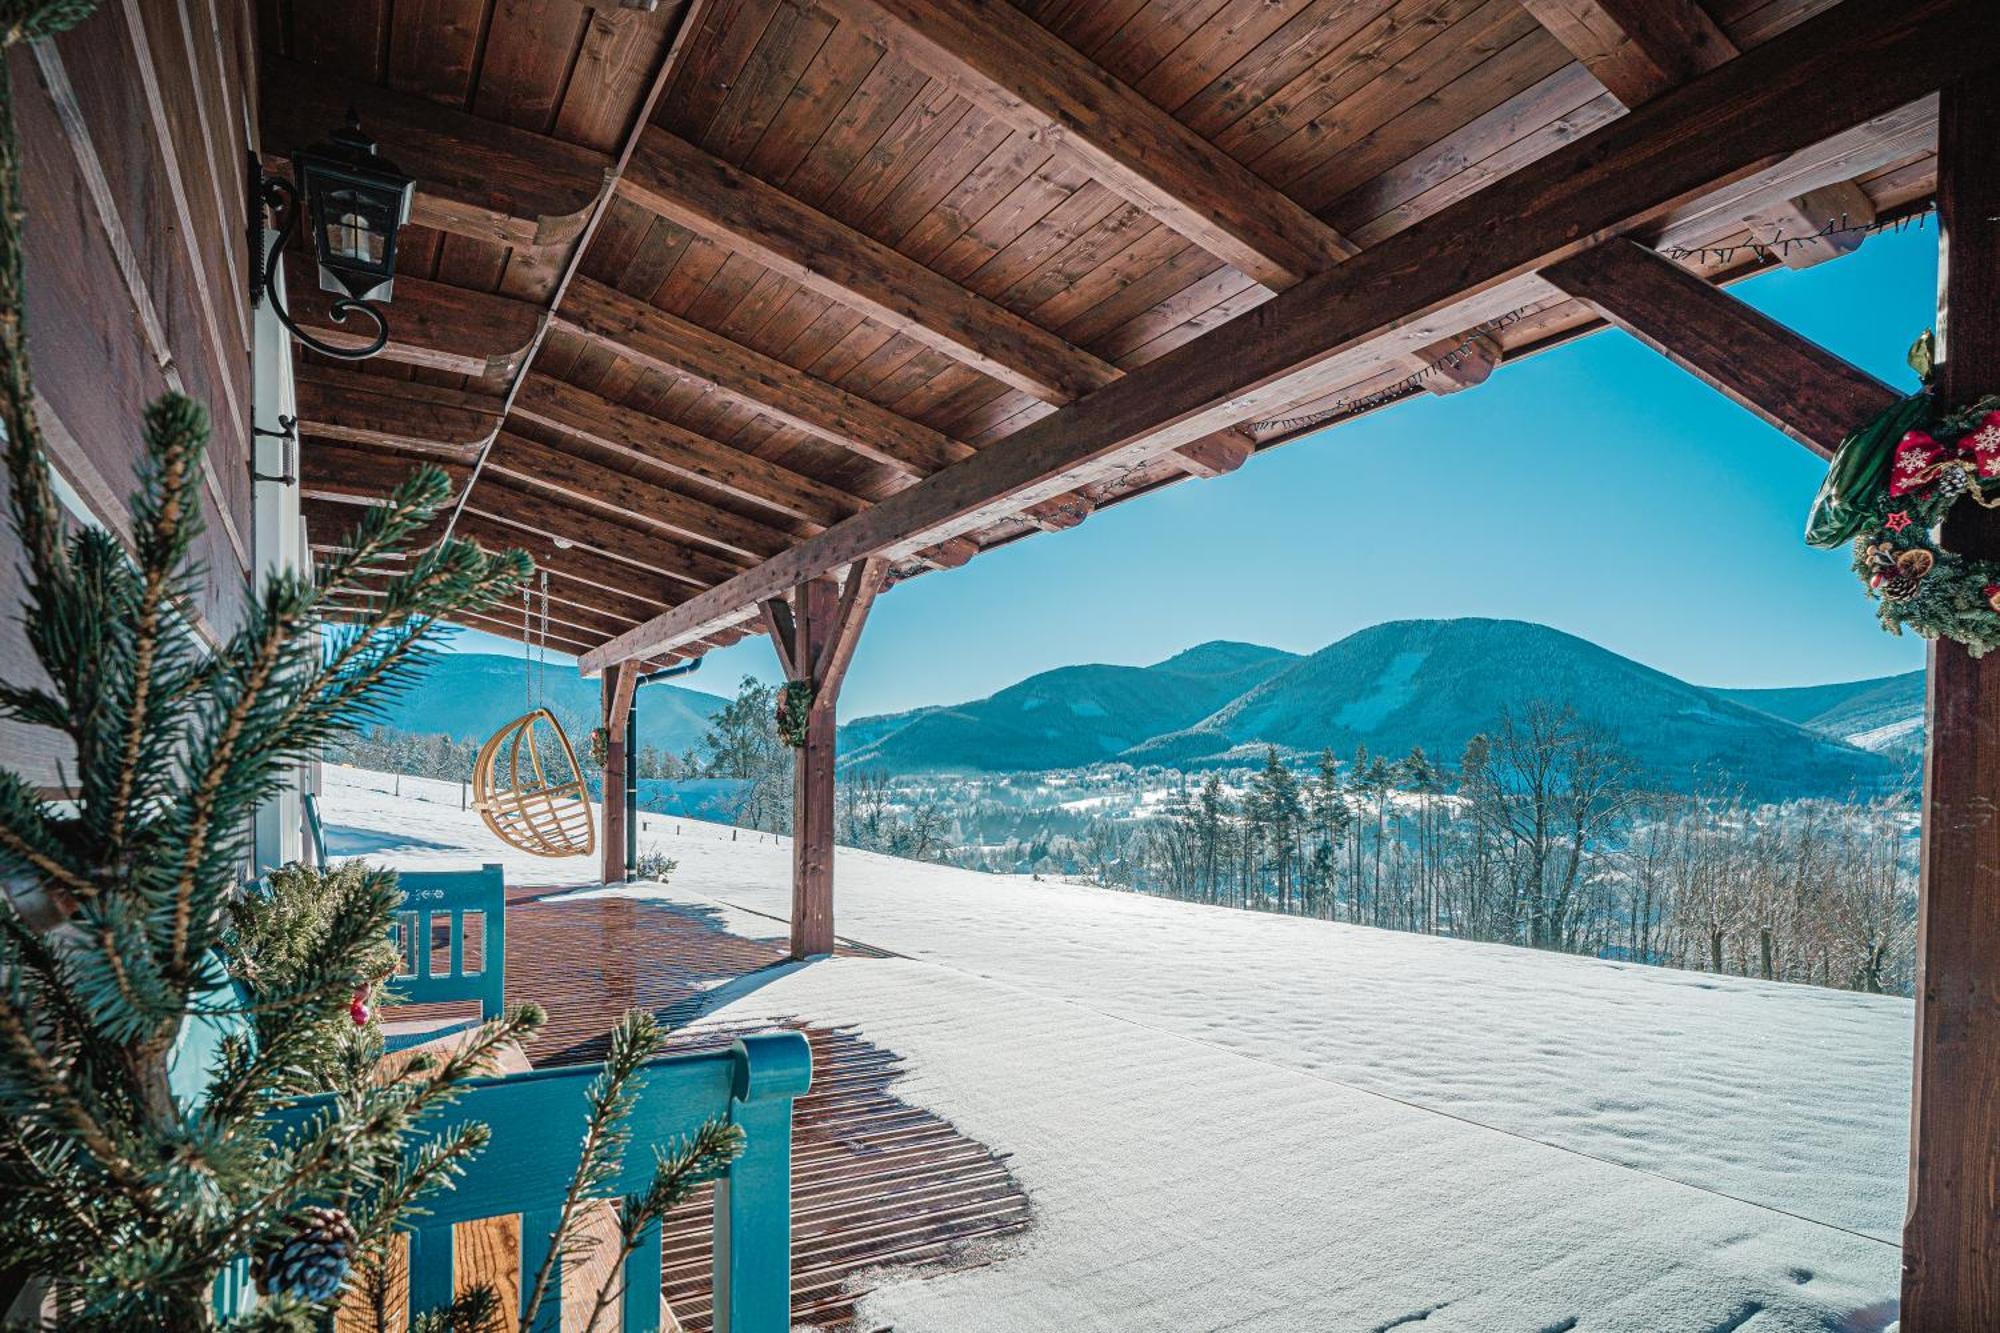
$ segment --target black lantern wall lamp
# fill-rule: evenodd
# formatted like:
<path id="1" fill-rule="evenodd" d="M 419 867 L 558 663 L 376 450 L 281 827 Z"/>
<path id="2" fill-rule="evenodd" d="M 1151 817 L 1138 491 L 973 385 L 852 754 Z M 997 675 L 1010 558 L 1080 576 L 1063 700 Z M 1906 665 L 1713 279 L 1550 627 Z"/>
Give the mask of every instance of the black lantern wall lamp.
<path id="1" fill-rule="evenodd" d="M 391 300 L 399 228 L 409 220 L 416 183 L 380 156 L 351 110 L 347 125 L 331 134 L 328 141 L 292 154 L 296 182 L 265 173 L 253 153 L 250 166 L 252 285 L 253 304 L 269 293 L 276 316 L 292 336 L 308 348 L 331 357 L 354 360 L 370 358 L 388 344 L 389 326 L 381 306 Z M 279 298 L 274 280 L 286 246 L 299 228 L 301 205 L 309 219 L 321 290 L 337 294 L 330 307 L 331 319 L 341 324 L 356 311 L 374 325 L 373 339 L 361 347 L 343 347 L 326 343 L 301 329 Z M 263 249 L 264 213 L 268 208 L 277 234 L 267 251 Z"/>

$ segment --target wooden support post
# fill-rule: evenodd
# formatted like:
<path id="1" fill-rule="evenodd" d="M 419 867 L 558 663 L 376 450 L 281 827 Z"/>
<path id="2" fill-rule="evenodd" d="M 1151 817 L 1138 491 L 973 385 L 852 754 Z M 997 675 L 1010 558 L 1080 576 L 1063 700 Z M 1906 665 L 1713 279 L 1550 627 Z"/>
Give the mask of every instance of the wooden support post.
<path id="1" fill-rule="evenodd" d="M 809 683 L 813 691 L 804 744 L 796 751 L 793 835 L 793 902 L 790 956 L 800 959 L 832 952 L 835 942 L 833 923 L 833 876 L 837 699 L 866 617 L 887 576 L 887 561 L 872 557 L 852 565 L 843 585 L 829 578 L 814 579 L 794 590 L 790 604 L 776 598 L 763 604 L 764 620 L 789 681 Z"/>
<path id="2" fill-rule="evenodd" d="M 2000 1327 L 2000 1075 L 2000 653 L 1975 660 L 1957 643 L 1938 642 L 1930 653 L 1922 870 L 1918 906 L 1915 1048 L 1910 1183 L 1900 1318 L 1904 1333 Z M 1938 331 L 1942 358 L 1935 386 L 1943 402 L 1955 405 L 2000 388 L 2000 133 L 2000 107 L 1989 93 L 1998 69 L 1944 88 L 1940 108 L 1938 205 L 1942 245 Z M 2000 517 L 1971 505 L 1956 506 L 1943 536 L 1950 549 L 1992 558 L 2000 548 Z"/>
<path id="3" fill-rule="evenodd" d="M 625 790 L 629 760 L 626 744 L 626 725 L 640 668 L 637 662 L 626 661 L 608 669 L 602 679 L 602 724 L 606 738 L 602 778 L 602 817 L 599 837 L 603 883 L 609 884 L 627 879 Z"/>

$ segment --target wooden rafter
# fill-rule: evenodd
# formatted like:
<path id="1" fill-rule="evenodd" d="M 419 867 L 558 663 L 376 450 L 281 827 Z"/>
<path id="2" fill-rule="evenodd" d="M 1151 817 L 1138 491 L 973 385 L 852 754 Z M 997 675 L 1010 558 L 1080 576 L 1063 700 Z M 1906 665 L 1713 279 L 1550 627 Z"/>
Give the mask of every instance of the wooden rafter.
<path id="1" fill-rule="evenodd" d="M 524 380 L 512 406 L 514 416 L 669 471 L 743 500 L 765 506 L 819 529 L 863 509 L 863 500 L 815 479 L 547 375 L 532 371 Z"/>
<path id="2" fill-rule="evenodd" d="M 555 316 L 559 325 L 584 341 L 663 374 L 699 380 L 734 401 L 914 479 L 972 455 L 971 447 L 811 375 L 594 280 L 579 275 Z"/>
<path id="3" fill-rule="evenodd" d="M 499 397 L 326 365 L 300 363 L 295 370 L 296 415 L 309 433 L 323 438 L 459 455 L 475 454 L 496 431 L 502 420 Z"/>
<path id="4" fill-rule="evenodd" d="M 1696 0 L 1522 0 L 1522 6 L 1572 53 L 1623 104 L 1632 108 L 1738 55 L 1738 48 Z"/>
<path id="5" fill-rule="evenodd" d="M 727 580 L 739 572 L 739 566 L 712 553 L 673 540 L 657 529 L 633 525 L 596 510 L 584 510 L 548 496 L 516 488 L 508 478 L 489 477 L 469 493 L 461 512 L 475 513 L 535 531 L 555 541 L 567 541 L 608 554 L 616 554 L 700 588 Z"/>
<path id="6" fill-rule="evenodd" d="M 1505 311 L 1540 286 L 1532 274 L 1583 249 L 1596 238 L 1647 225 L 1689 199 L 1921 97 L 1939 81 L 2000 59 L 2000 30 L 1988 20 L 1982 0 L 1923 0 L 1893 7 L 1842 5 L 1667 94 L 1367 251 L 1037 422 L 963 463 L 876 506 L 583 658 L 586 673 L 633 654 L 657 652 L 791 586 L 874 553 L 897 557 L 964 530 L 1002 504 L 1020 507 L 1074 486 L 1083 470 L 1122 467 L 1261 412 L 1306 399 L 1354 368 Z"/>
<path id="7" fill-rule="evenodd" d="M 474 377 L 508 373 L 519 363 L 534 341 L 544 311 L 534 303 L 447 283 L 400 274 L 395 280 L 393 301 L 386 309 L 391 339 L 380 355 L 386 359 Z M 315 267 L 304 255 L 290 253 L 285 264 L 289 310 L 296 321 L 310 333 L 333 346 L 360 347 L 371 340 L 376 330 L 363 318 L 351 315 L 342 323 L 331 319 L 331 294 L 321 291 Z"/>
<path id="8" fill-rule="evenodd" d="M 883 244 L 657 127 L 644 131 L 618 192 L 649 211 L 721 244 L 944 355 L 1047 402 L 1064 403 L 1118 378 L 1117 368 L 1017 314 L 962 287 Z"/>
<path id="9" fill-rule="evenodd" d="M 619 193 L 651 212 L 726 247 L 945 356 L 1048 403 L 1060 406 L 1119 378 L 1122 372 L 1109 362 L 743 171 L 654 126 L 642 133 L 630 164 L 619 182 Z M 1198 476 L 1217 475 L 1202 453 L 1190 454 L 1183 470 Z"/>
<path id="10" fill-rule="evenodd" d="M 524 487 L 550 491 L 572 501 L 630 516 L 631 520 L 663 528 L 679 538 L 718 548 L 725 559 L 769 557 L 789 546 L 789 534 L 614 468 L 503 430 L 490 449 L 485 463 L 485 474 L 509 478 Z"/>
<path id="11" fill-rule="evenodd" d="M 1892 388 L 1635 241 L 1620 237 L 1543 270 L 1544 276 L 1561 290 L 1596 307 L 1608 319 L 1707 384 L 1824 457 L 1830 457 L 1848 432 L 1893 404 L 1900 395 Z"/>
<path id="12" fill-rule="evenodd" d="M 609 155 L 450 108 L 435 101 L 344 77 L 328 69 L 265 54 L 262 60 L 261 136 L 268 164 L 281 168 L 292 152 L 316 143 L 354 111 L 384 157 L 418 182 L 412 222 L 435 229 L 512 246 L 560 245 L 576 240 L 613 162 Z"/>
<path id="13" fill-rule="evenodd" d="M 1277 291 L 1353 255 L 1356 248 L 1283 193 L 1010 5 L 961 0 L 834 0 L 833 8 L 903 59 L 1016 130 L 1039 138 L 1080 162 L 1099 180 L 1165 224 L 1254 279 Z"/>
<path id="14" fill-rule="evenodd" d="M 308 436 L 301 440 L 298 452 L 299 484 L 304 497 L 339 498 L 380 501 L 421 467 L 430 465 L 442 468 L 451 479 L 454 495 L 463 489 L 471 475 L 467 462 L 440 457 L 424 457 Z"/>

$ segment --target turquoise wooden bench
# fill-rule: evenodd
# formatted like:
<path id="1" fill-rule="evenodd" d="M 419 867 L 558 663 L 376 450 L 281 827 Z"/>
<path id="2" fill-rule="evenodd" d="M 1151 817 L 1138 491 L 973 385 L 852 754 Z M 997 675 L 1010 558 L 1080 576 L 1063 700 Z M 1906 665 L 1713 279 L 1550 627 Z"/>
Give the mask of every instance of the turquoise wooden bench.
<path id="1" fill-rule="evenodd" d="M 786 1333 L 790 1326 L 790 1209 L 792 1106 L 811 1084 L 811 1050 L 802 1034 L 788 1031 L 740 1037 L 730 1049 L 654 1060 L 637 1075 L 631 1139 L 620 1175 L 607 1191 L 620 1194 L 644 1189 L 654 1169 L 651 1149 L 691 1134 L 705 1121 L 722 1118 L 743 1128 L 746 1146 L 715 1187 L 713 1284 L 717 1333 Z M 453 1225 L 517 1212 L 521 1217 L 520 1269 L 525 1290 L 547 1255 L 547 1243 L 579 1155 L 587 1084 L 598 1075 L 594 1065 L 472 1080 L 467 1094 L 445 1119 L 454 1124 L 476 1119 L 491 1126 L 491 1141 L 452 1190 L 431 1196 L 420 1225 L 409 1234 L 410 1310 L 416 1314 L 448 1303 L 453 1295 Z M 625 1266 L 622 1303 L 624 1333 L 654 1333 L 663 1326 L 660 1233 L 656 1224 Z M 280 1114 L 281 1133 L 297 1129 L 324 1107 L 326 1098 L 298 1102 Z M 542 1316 L 553 1330 L 560 1320 L 561 1261 Z M 240 1281 L 218 1286 L 218 1308 L 248 1299 Z"/>
<path id="2" fill-rule="evenodd" d="M 476 871 L 405 872 L 398 877 L 405 898 L 396 929 L 402 968 L 391 984 L 391 1003 L 412 1005 L 452 1001 L 477 1001 L 482 1022 L 499 1017 L 505 1009 L 505 888 L 501 865 L 488 863 Z M 395 1050 L 439 1035 L 434 1031 L 389 1037 L 389 1047 Z M 437 934 L 441 926 L 449 935 L 444 969 L 434 970 Z M 480 945 L 476 961 L 467 946 L 470 921 L 478 921 Z"/>

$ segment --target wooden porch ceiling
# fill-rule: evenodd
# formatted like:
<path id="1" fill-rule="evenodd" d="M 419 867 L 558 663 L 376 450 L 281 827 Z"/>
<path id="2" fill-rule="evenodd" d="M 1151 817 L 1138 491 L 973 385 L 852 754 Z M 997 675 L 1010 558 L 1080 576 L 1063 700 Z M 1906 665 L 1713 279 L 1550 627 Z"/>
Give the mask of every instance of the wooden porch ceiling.
<path id="1" fill-rule="evenodd" d="M 1421 388 L 1403 382 L 1414 367 L 1451 355 L 1433 391 L 1476 384 L 1495 360 L 1529 353 L 1599 325 L 1597 310 L 1536 277 L 1475 284 L 1458 256 L 1435 256 L 1443 287 L 1485 299 L 1432 302 L 1425 318 L 1258 394 L 1248 360 L 1233 385 L 1240 317 L 1317 274 L 1360 261 L 1410 229 L 1496 187 L 1641 106 L 1786 34 L 1866 7 L 1857 0 L 1015 0 L 668 0 L 655 10 L 474 0 L 353 6 L 274 0 L 262 6 L 264 145 L 274 162 L 327 129 L 348 104 L 421 189 L 397 284 L 390 352 L 355 368 L 301 354 L 302 464 L 315 540 L 335 540 L 341 504 L 368 499 L 419 459 L 444 462 L 461 486 L 456 530 L 484 541 L 518 540 L 548 564 L 564 646 L 594 666 L 629 655 L 665 661 L 764 630 L 756 598 L 711 590 L 770 581 L 863 514 L 923 513 L 944 469 L 1005 471 L 985 455 L 1043 418 L 1064 414 L 999 453 L 1088 426 L 1127 376 L 1200 337 L 1224 411 L 1203 408 L 1200 428 L 1147 435 L 1117 458 L 1060 466 L 937 525 L 894 532 L 891 580 L 962 564 L 983 550 L 1176 481 L 1228 472 L 1251 454 Z M 1636 235 L 1658 246 L 1764 239 L 1821 211 L 1892 216 L 1924 205 L 1934 189 L 1935 101 L 1917 101 L 1832 127 L 1816 147 L 1725 171 L 1655 208 Z M 1448 244 L 1483 250 L 1514 220 L 1490 216 Z M 1724 281 L 1775 261 L 1748 249 L 1700 275 Z M 1922 8 L 1950 18 L 1971 8 L 1939 0 Z"/>

